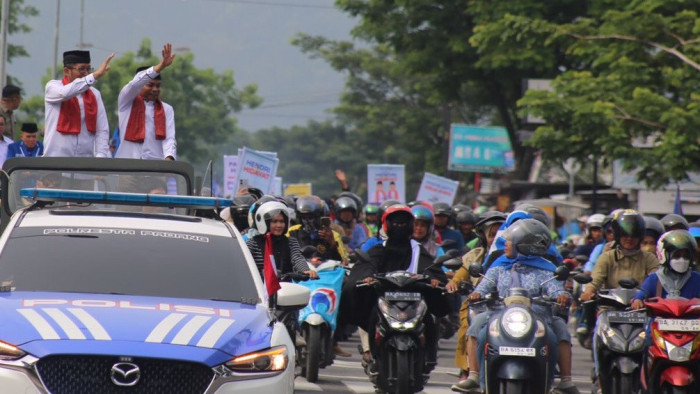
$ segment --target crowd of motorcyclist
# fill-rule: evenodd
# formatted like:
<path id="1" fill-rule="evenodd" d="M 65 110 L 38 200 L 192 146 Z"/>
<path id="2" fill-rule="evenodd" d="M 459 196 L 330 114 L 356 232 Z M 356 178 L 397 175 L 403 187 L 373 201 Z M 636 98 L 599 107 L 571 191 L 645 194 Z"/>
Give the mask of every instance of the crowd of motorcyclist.
<path id="1" fill-rule="evenodd" d="M 372 340 L 376 323 L 376 296 L 357 287 L 357 283 L 373 283 L 375 274 L 400 270 L 428 275 L 436 293 L 426 299 L 429 313 L 426 318 L 426 375 L 437 363 L 438 326 L 441 322 L 458 327 L 455 364 L 460 370 L 460 379 L 451 389 L 461 392 L 484 392 L 484 335 L 492 310 L 469 317 L 469 305 L 494 295 L 505 299 L 512 288 L 525 289 L 526 298 L 542 296 L 568 310 L 576 322 L 576 335 L 585 347 L 595 349 L 596 303 L 597 291 L 619 287 L 620 279 L 629 278 L 642 285 L 628 307 L 637 311 L 645 307 L 643 301 L 653 297 L 700 297 L 700 275 L 693 270 L 698 257 L 696 237 L 700 237 L 700 223 L 690 224 L 682 215 L 670 214 L 658 219 L 627 209 L 614 210 L 609 214 L 594 213 L 580 220 L 586 227 L 578 240 L 566 239 L 557 245 L 548 214 L 540 208 L 527 204 L 517 206 L 508 214 L 497 211 L 474 211 L 469 206 L 415 201 L 405 205 L 395 200 L 387 200 L 380 205 L 363 203 L 362 198 L 349 191 L 342 192 L 332 201 L 325 201 L 317 196 L 287 197 L 264 195 L 254 188 L 235 197 L 233 207 L 221 214 L 242 233 L 262 274 L 266 258 L 272 258 L 278 272 L 293 271 L 316 277 L 309 264 L 326 260 L 337 260 L 351 267 L 343 287 L 334 342 L 334 355 L 351 356 L 339 345 L 352 327 L 359 326 L 363 364 L 369 375 L 375 370 L 376 350 Z M 554 356 L 549 359 L 560 377 L 552 393 L 579 393 L 572 381 L 571 337 L 565 315 L 547 319 L 547 334 Z M 559 265 L 591 277 L 575 300 L 571 293 L 571 281 L 548 280 Z M 452 255 L 462 258 L 463 266 L 455 271 L 444 269 L 432 262 L 454 248 Z M 599 369 L 597 355 L 594 351 L 593 389 L 600 391 L 607 374 Z M 475 263 L 483 267 L 483 275 L 473 276 L 468 268 Z M 301 248 L 313 246 L 312 256 L 301 257 Z M 467 297 L 464 284 L 474 286 Z"/>

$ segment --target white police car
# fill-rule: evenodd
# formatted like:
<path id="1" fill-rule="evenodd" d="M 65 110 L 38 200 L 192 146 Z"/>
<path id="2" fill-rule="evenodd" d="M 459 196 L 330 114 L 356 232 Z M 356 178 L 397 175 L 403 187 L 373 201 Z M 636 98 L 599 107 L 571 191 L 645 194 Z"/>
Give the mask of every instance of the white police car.
<path id="1" fill-rule="evenodd" d="M 237 231 L 223 221 L 194 216 L 153 211 L 224 205 L 227 201 L 209 198 L 26 188 L 19 197 L 23 202 L 36 201 L 34 205 L 17 211 L 6 224 L 0 240 L 0 393 L 231 393 L 236 392 L 293 393 L 294 367 L 294 346 L 283 325 L 273 319 L 264 287 L 251 256 Z M 291 284 L 279 292 L 278 305 L 298 310 L 308 304 L 308 290 Z M 12 183 L 6 189 L 15 197 Z"/>

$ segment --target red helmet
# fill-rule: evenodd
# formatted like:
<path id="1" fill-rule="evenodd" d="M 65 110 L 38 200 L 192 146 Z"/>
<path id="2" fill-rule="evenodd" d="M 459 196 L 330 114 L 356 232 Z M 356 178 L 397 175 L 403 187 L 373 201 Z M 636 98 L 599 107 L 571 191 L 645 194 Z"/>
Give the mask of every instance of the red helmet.
<path id="1" fill-rule="evenodd" d="M 396 204 L 398 205 L 393 205 L 388 208 L 387 209 L 382 217 L 382 228 L 387 233 L 388 229 L 387 221 L 390 221 L 389 216 L 398 215 L 406 215 L 406 219 L 413 220 L 413 214 L 410 208 L 406 205 L 400 204 Z"/>

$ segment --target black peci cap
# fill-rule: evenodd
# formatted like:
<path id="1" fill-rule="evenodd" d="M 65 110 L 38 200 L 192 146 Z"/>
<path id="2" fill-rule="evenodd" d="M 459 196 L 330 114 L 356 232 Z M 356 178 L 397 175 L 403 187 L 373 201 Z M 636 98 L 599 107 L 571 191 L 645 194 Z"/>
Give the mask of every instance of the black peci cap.
<path id="1" fill-rule="evenodd" d="M 38 132 L 38 128 L 36 123 L 23 123 L 21 127 L 21 131 L 24 132 L 30 133 L 34 133 Z"/>
<path id="2" fill-rule="evenodd" d="M 9 98 L 16 95 L 19 95 L 21 90 L 19 87 L 12 85 L 6 85 L 2 90 L 2 97 L 5 98 Z"/>
<path id="3" fill-rule="evenodd" d="M 81 63 L 88 64 L 91 62 L 90 53 L 89 51 L 77 50 L 67 51 L 63 53 L 63 58 L 64 66 L 71 64 Z"/>

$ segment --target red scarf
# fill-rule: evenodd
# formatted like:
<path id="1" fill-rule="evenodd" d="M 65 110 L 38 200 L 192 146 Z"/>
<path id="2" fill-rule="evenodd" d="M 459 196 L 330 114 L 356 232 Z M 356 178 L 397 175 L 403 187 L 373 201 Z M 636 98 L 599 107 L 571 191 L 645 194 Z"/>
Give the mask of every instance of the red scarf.
<path id="1" fill-rule="evenodd" d="M 273 262 L 274 254 L 272 236 L 270 231 L 265 236 L 264 260 L 263 267 L 263 276 L 267 291 L 269 297 L 276 293 L 281 288 Z"/>
<path id="2" fill-rule="evenodd" d="M 124 139 L 131 142 L 143 143 L 145 136 L 145 103 L 143 97 L 140 95 L 135 98 L 133 102 L 129 119 L 127 125 Z M 166 136 L 166 126 L 165 113 L 162 102 L 160 100 L 156 100 L 154 104 L 155 105 L 154 112 L 155 134 L 157 140 L 163 140 Z"/>
<path id="3" fill-rule="evenodd" d="M 80 133 L 81 129 L 81 122 L 79 102 L 77 96 L 62 102 L 57 127 L 57 131 L 63 134 L 76 135 Z M 97 127 L 97 113 L 98 107 L 96 98 L 89 87 L 82 95 L 85 112 L 85 121 L 87 130 L 95 135 Z M 62 80 L 63 86 L 69 83 L 68 79 L 65 75 Z"/>

